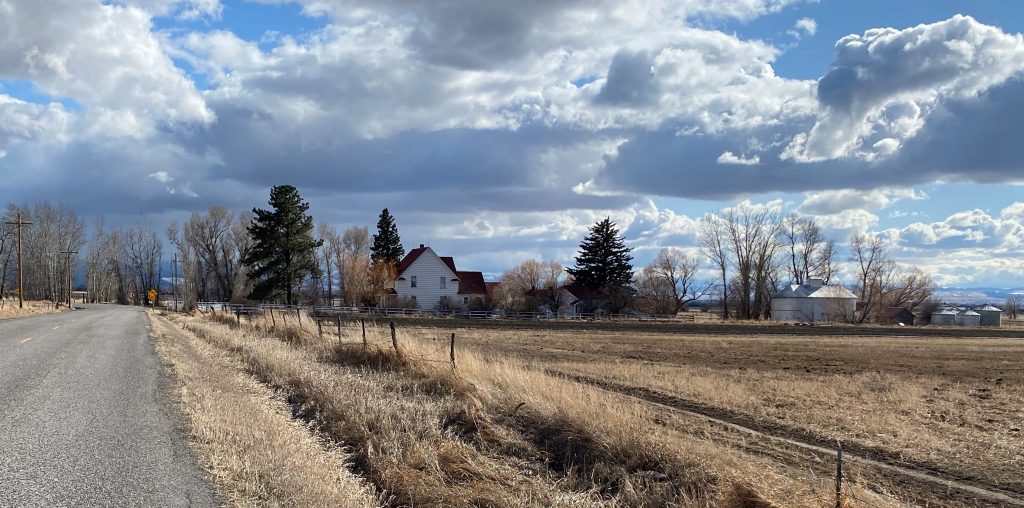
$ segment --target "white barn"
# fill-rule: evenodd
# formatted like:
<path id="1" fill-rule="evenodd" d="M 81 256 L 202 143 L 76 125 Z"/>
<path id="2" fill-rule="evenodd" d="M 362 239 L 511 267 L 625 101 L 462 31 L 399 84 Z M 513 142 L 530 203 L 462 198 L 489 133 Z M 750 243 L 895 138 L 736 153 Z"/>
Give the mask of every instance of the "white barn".
<path id="1" fill-rule="evenodd" d="M 798 285 L 790 285 L 772 296 L 771 301 L 771 315 L 773 320 L 780 321 L 819 322 L 836 322 L 851 321 L 854 317 L 856 306 L 857 298 L 852 292 L 840 286 L 823 284 L 823 280 L 813 278 L 808 280 L 808 284 Z"/>

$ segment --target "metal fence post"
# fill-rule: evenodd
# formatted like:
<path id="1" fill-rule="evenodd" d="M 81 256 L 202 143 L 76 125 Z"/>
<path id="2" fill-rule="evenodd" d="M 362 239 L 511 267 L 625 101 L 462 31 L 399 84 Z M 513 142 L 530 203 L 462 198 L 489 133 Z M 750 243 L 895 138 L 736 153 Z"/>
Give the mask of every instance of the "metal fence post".
<path id="1" fill-rule="evenodd" d="M 836 508 L 841 508 L 842 504 L 842 481 L 843 477 L 842 458 L 842 448 L 841 443 L 837 443 L 836 475 Z"/>

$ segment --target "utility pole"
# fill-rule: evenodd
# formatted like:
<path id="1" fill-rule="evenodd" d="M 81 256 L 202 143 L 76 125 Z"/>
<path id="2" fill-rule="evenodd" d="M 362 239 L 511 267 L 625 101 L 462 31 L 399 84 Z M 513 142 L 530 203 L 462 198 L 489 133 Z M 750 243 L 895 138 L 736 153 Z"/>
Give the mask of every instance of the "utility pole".
<path id="1" fill-rule="evenodd" d="M 77 255 L 78 251 L 74 251 L 70 249 L 66 251 L 58 251 L 61 253 L 67 255 L 67 271 L 68 293 L 67 300 L 66 302 L 69 309 L 71 308 L 72 304 L 73 282 L 71 259 L 71 255 Z"/>
<path id="2" fill-rule="evenodd" d="M 174 253 L 172 269 L 173 270 L 172 279 L 172 299 L 175 313 L 178 309 L 177 298 L 177 286 L 178 282 L 177 277 L 177 267 L 178 263 L 176 250 Z"/>
<path id="3" fill-rule="evenodd" d="M 23 284 L 23 273 L 22 254 L 23 250 L 22 231 L 22 226 L 31 225 L 33 224 L 22 220 L 21 212 L 17 212 L 15 222 L 7 221 L 6 224 L 16 226 L 17 234 L 17 247 L 18 253 L 17 257 L 18 275 L 18 286 L 19 308 L 23 308 L 23 303 L 24 299 L 23 295 L 24 291 Z"/>

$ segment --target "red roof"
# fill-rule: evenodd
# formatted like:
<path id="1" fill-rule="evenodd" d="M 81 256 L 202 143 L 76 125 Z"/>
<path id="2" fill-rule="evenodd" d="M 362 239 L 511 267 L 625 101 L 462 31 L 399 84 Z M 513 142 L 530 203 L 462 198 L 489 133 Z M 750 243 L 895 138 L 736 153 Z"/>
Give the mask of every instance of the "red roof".
<path id="1" fill-rule="evenodd" d="M 485 282 L 486 287 L 487 291 L 487 294 L 492 294 L 500 288 L 501 283 L 499 282 Z"/>
<path id="2" fill-rule="evenodd" d="M 457 276 L 459 276 L 459 273 L 456 268 L 454 261 L 452 257 L 440 257 L 441 261 Z"/>
<path id="3" fill-rule="evenodd" d="M 405 257 L 400 261 L 397 267 L 396 278 L 401 276 L 401 274 L 411 266 L 426 249 L 422 244 L 419 248 L 413 249 L 407 253 Z"/>
<path id="4" fill-rule="evenodd" d="M 400 277 L 429 247 L 427 247 L 421 244 L 420 247 L 411 250 L 399 263 L 397 267 L 396 278 Z M 440 257 L 441 261 L 451 270 L 453 274 L 458 274 L 454 261 L 452 257 Z"/>
<path id="5" fill-rule="evenodd" d="M 481 272 L 470 272 L 464 271 L 457 273 L 459 279 L 458 294 L 487 294 L 488 289 Z"/>

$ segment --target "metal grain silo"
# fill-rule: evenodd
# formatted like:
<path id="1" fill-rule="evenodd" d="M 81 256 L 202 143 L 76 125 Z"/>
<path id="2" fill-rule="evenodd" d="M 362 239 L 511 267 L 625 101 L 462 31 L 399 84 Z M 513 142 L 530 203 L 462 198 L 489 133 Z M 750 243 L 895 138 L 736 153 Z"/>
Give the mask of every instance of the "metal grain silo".
<path id="1" fill-rule="evenodd" d="M 967 310 L 956 315 L 956 324 L 967 327 L 977 327 L 981 325 L 981 314 L 975 311 Z"/>
<path id="2" fill-rule="evenodd" d="M 1001 318 L 1002 310 L 991 305 L 987 305 L 985 306 L 974 310 L 980 314 L 980 326 L 993 327 L 1001 327 Z"/>
<path id="3" fill-rule="evenodd" d="M 947 326 L 951 326 L 955 324 L 957 315 L 956 311 L 947 308 L 945 309 L 939 309 L 931 314 L 931 325 Z"/>

